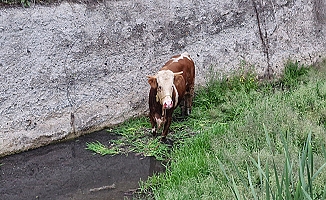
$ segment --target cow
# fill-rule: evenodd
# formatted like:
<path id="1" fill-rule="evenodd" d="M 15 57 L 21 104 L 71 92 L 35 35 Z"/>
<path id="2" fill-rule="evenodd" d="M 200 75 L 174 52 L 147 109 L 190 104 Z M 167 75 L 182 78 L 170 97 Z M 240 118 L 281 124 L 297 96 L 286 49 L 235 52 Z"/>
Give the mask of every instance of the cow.
<path id="1" fill-rule="evenodd" d="M 168 133 L 172 120 L 172 115 L 175 108 L 180 104 L 182 116 L 187 116 L 191 113 L 192 101 L 194 94 L 195 70 L 195 66 L 193 61 L 188 53 L 184 51 L 184 53 L 174 56 L 158 71 L 156 75 L 151 76 L 147 76 L 150 87 L 149 98 L 149 108 L 150 112 L 149 115 L 152 128 L 152 132 L 153 136 L 156 136 L 156 131 L 163 127 L 163 130 L 161 136 L 161 141 L 166 141 L 166 137 Z"/>

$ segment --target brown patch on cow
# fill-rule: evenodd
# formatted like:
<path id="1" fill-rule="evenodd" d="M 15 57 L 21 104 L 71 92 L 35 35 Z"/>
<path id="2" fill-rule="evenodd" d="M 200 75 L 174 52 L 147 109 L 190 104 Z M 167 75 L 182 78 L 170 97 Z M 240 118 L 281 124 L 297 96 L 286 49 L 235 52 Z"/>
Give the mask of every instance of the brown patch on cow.
<path id="1" fill-rule="evenodd" d="M 163 125 L 162 137 L 162 141 L 166 140 L 170 125 L 172 121 L 172 115 L 174 110 L 178 105 L 182 105 L 182 116 L 189 115 L 191 111 L 192 101 L 194 94 L 195 68 L 194 63 L 187 52 L 182 54 L 174 56 L 167 62 L 155 76 L 148 76 L 148 82 L 151 87 L 149 96 L 150 119 L 152 126 L 152 131 L 153 135 L 156 135 L 156 126 L 159 130 Z"/>

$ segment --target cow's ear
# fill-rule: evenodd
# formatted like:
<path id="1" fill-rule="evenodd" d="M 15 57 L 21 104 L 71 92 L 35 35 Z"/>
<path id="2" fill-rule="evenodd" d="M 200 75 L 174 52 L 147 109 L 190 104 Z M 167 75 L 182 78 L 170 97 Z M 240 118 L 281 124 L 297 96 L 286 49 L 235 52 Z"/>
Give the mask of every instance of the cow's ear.
<path id="1" fill-rule="evenodd" d="M 157 81 L 155 76 L 147 76 L 148 78 L 148 82 L 152 88 L 156 89 L 157 87 Z"/>
<path id="2" fill-rule="evenodd" d="M 180 83 L 184 82 L 184 79 L 182 75 L 175 75 L 174 78 L 174 83 L 175 85 L 179 85 Z"/>

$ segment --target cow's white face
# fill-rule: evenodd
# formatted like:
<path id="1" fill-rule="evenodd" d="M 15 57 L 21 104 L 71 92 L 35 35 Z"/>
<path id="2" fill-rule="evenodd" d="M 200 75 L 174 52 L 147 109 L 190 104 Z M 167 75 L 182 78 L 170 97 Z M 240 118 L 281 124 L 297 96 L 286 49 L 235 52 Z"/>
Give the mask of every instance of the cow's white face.
<path id="1" fill-rule="evenodd" d="M 156 100 L 162 105 L 164 109 L 169 109 L 173 107 L 172 95 L 175 88 L 174 81 L 174 76 L 182 74 L 182 72 L 174 73 L 170 70 L 161 70 L 154 76 L 148 76 L 149 80 L 148 81 L 152 88 L 157 88 L 157 93 Z"/>
<path id="2" fill-rule="evenodd" d="M 173 85 L 174 79 L 174 74 L 172 71 L 168 70 L 161 70 L 163 71 L 159 71 L 156 76 L 157 80 L 157 97 L 164 109 L 169 109 L 173 107 L 172 94 L 173 94 L 174 84 Z"/>

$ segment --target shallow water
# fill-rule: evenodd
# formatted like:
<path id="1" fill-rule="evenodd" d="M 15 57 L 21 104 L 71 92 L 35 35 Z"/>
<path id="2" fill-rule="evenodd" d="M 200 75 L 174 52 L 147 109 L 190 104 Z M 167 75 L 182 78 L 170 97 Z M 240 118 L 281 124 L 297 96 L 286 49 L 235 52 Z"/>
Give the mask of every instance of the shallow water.
<path id="1" fill-rule="evenodd" d="M 132 198 L 133 191 L 138 188 L 138 184 L 139 180 L 145 180 L 154 173 L 163 171 L 164 169 L 160 162 L 151 157 L 142 157 L 134 154 L 109 156 L 111 155 L 102 156 L 85 149 L 87 142 L 99 141 L 106 145 L 114 136 L 105 131 L 101 131 L 83 136 L 77 139 L 50 145 L 33 150 L 13 155 L 0 158 L 0 190 L 0 199 L 9 200 L 52 199 L 65 200 L 69 199 L 84 200 L 119 199 Z"/>

